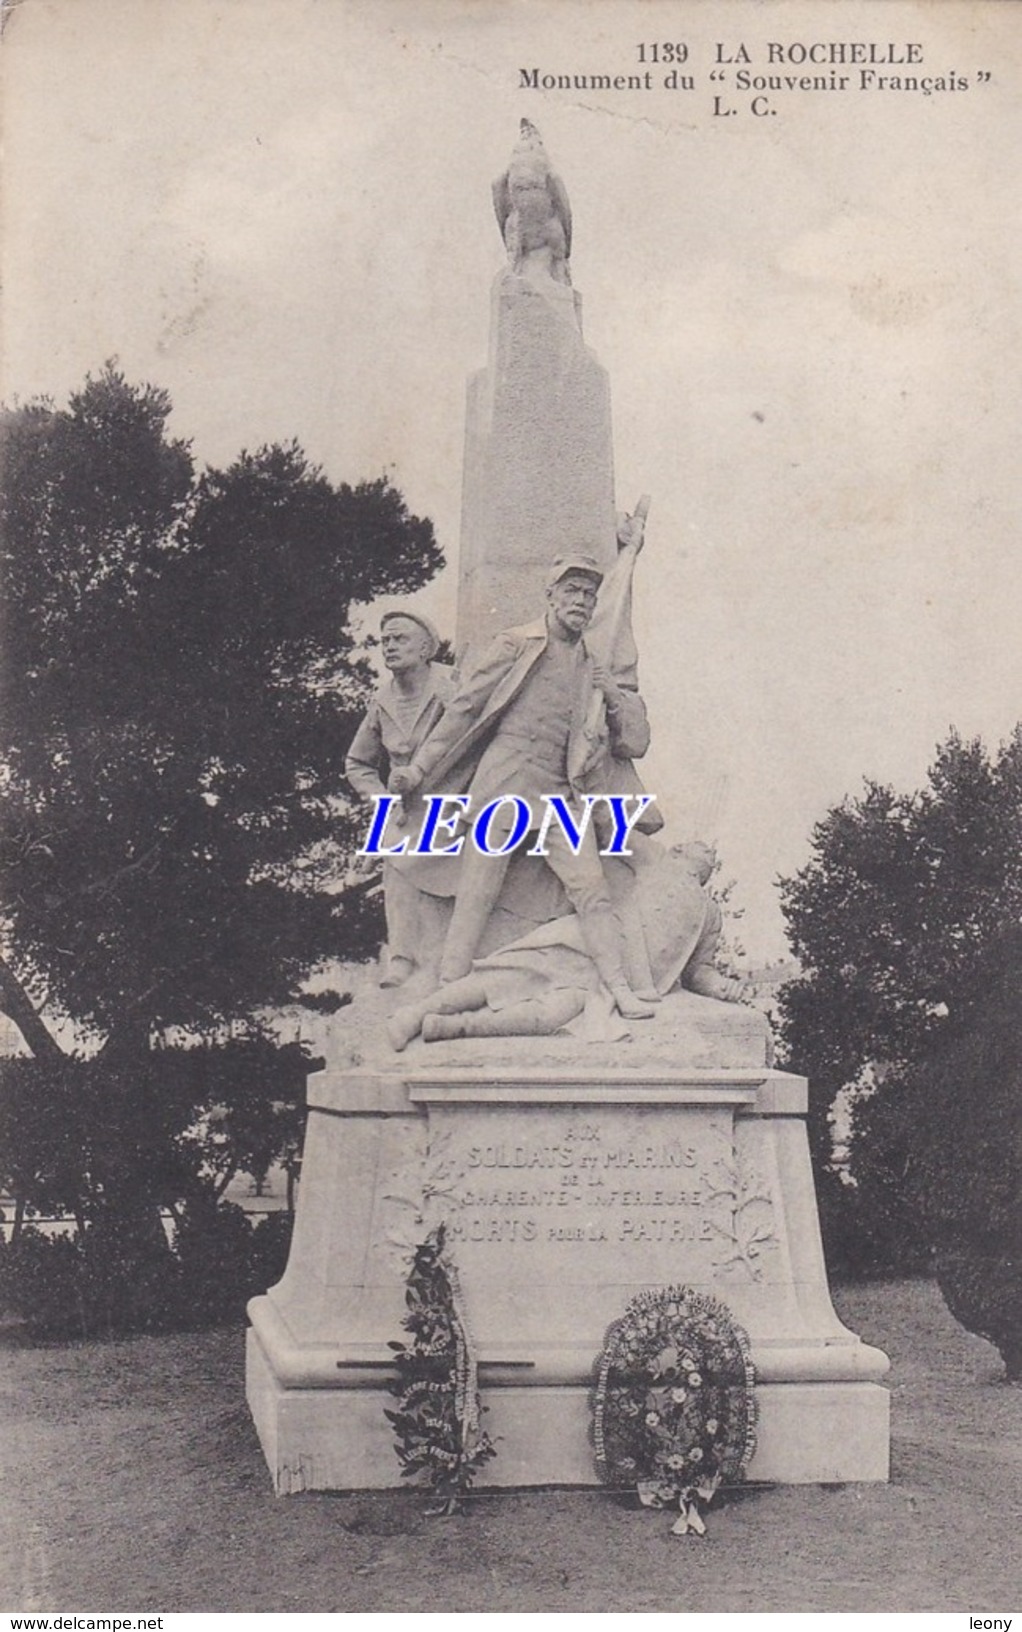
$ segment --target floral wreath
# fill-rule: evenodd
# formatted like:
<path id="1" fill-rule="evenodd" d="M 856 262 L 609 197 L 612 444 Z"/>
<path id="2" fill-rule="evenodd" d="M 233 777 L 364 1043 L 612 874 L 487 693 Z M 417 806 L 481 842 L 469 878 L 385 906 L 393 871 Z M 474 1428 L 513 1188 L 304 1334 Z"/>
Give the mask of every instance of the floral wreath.
<path id="1" fill-rule="evenodd" d="M 607 1331 L 592 1393 L 593 1439 L 599 1476 L 607 1485 L 634 1485 L 643 1504 L 656 1508 L 678 1505 L 673 1534 L 706 1533 L 698 1502 L 709 1503 L 721 1483 L 742 1480 L 755 1447 L 754 1375 L 747 1336 L 722 1302 L 682 1285 L 639 1293 Z"/>
<path id="2" fill-rule="evenodd" d="M 407 1312 L 402 1323 L 411 1343 L 391 1342 L 397 1376 L 388 1387 L 397 1398 L 397 1409 L 384 1412 L 395 1433 L 395 1448 L 405 1478 L 422 1473 L 438 1504 L 429 1511 L 442 1516 L 462 1511 L 465 1497 L 477 1472 L 496 1452 L 482 1425 L 476 1362 L 456 1268 L 446 1249 L 442 1223 L 415 1250 L 407 1281 Z"/>

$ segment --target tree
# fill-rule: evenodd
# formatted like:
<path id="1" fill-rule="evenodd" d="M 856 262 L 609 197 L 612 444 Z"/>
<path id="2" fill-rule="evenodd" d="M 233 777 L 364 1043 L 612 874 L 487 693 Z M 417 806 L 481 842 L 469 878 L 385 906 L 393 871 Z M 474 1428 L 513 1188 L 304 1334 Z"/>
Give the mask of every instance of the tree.
<path id="1" fill-rule="evenodd" d="M 930 1058 L 919 1063 L 905 1082 L 905 1114 L 913 1129 L 906 1175 L 907 1187 L 935 1250 L 935 1273 L 950 1310 L 965 1326 L 991 1340 L 1001 1352 L 1009 1379 L 1022 1380 L 1022 931 L 1016 925 L 985 950 L 975 1002 L 962 1029 L 943 1038 Z"/>
<path id="2" fill-rule="evenodd" d="M 341 800 L 344 755 L 372 679 L 349 630 L 351 604 L 419 587 L 441 562 L 430 524 L 411 516 L 386 480 L 335 488 L 293 446 L 268 448 L 194 480 L 189 450 L 166 435 L 167 397 L 150 387 L 134 389 L 110 369 L 58 411 L 34 407 L 7 416 L 4 452 L 3 545 L 6 721 L 0 752 L 4 775 L 0 809 L 8 836 L 0 878 L 12 969 L 27 993 L 63 1010 L 113 1048 L 138 1049 L 158 1030 L 176 1025 L 203 1031 L 259 1004 L 284 1002 L 315 961 L 358 944 L 364 929 L 358 907 L 322 893 L 323 878 L 356 843 L 358 814 Z"/>
<path id="3" fill-rule="evenodd" d="M 0 425 L 3 724 L 0 728 L 0 1004 L 61 1081 L 63 1051 L 42 1016 L 63 1018 L 109 1081 L 142 1080 L 152 1069 L 152 1049 L 179 1034 L 209 1041 L 256 1034 L 258 1010 L 291 1001 L 311 968 L 330 957 L 368 955 L 379 932 L 377 910 L 364 891 L 323 888 L 342 876 L 361 838 L 361 814 L 345 796 L 342 761 L 373 679 L 351 629 L 352 606 L 421 587 L 442 563 L 430 523 L 412 515 L 386 478 L 335 487 L 294 445 L 266 447 L 197 476 L 188 444 L 169 435 L 170 399 L 153 385 L 132 386 L 110 365 L 59 408 L 43 401 L 7 411 Z"/>
<path id="4" fill-rule="evenodd" d="M 802 974 L 780 993 L 782 1036 L 790 1065 L 810 1077 L 810 1141 L 827 1203 L 845 1202 L 830 1221 L 832 1248 L 841 1229 L 860 1232 L 846 1260 L 877 1267 L 918 1264 L 937 1246 L 947 1259 L 951 1231 L 966 1246 L 964 1213 L 956 1224 L 945 1206 L 939 1230 L 930 1194 L 940 1163 L 953 1164 L 952 1129 L 985 1127 L 995 1097 L 987 1079 L 966 1073 L 954 1092 L 955 1115 L 926 1085 L 949 1072 L 991 1024 L 990 993 L 1018 946 L 1010 937 L 1022 913 L 1022 728 L 994 755 L 953 733 L 940 748 L 924 789 L 907 796 L 870 783 L 862 796 L 833 809 L 814 831 L 811 861 L 795 877 L 781 881 L 783 907 Z M 831 1117 L 837 1096 L 843 1091 L 851 1100 L 850 1172 L 857 1188 L 837 1187 L 831 1170 Z M 1022 1162 L 1017 1143 L 1010 1147 L 1016 1174 Z"/>

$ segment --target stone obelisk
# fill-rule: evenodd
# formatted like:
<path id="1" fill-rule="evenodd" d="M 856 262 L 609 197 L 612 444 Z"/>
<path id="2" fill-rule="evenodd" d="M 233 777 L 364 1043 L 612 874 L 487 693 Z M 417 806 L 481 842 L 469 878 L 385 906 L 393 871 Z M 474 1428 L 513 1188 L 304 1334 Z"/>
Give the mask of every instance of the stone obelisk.
<path id="1" fill-rule="evenodd" d="M 523 119 L 521 137 L 505 173 L 494 185 L 494 201 L 509 260 L 493 285 L 488 363 L 468 383 L 456 648 L 460 654 L 504 628 L 536 617 L 536 592 L 556 554 L 584 549 L 608 569 L 616 557 L 612 431 L 608 375 L 583 341 L 580 296 L 571 285 L 569 267 L 571 220 L 566 191 L 551 167 L 536 128 Z"/>

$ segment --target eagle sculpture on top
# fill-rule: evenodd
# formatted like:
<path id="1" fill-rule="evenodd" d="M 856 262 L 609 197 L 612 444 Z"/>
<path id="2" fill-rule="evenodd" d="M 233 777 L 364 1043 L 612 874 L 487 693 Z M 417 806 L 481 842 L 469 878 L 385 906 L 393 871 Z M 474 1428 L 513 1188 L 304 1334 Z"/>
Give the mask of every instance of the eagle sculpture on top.
<path id="1" fill-rule="evenodd" d="M 557 282 L 570 285 L 571 213 L 567 192 L 561 179 L 551 167 L 539 131 L 528 118 L 520 120 L 520 138 L 513 151 L 507 170 L 493 184 L 494 208 L 512 268 L 519 273 L 536 268 L 546 272 Z"/>

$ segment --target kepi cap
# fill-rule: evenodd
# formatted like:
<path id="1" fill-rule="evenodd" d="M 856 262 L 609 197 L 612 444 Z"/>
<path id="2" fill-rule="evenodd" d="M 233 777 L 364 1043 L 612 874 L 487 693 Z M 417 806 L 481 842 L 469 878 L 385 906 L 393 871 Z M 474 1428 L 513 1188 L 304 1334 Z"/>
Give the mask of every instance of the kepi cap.
<path id="1" fill-rule="evenodd" d="M 391 609 L 384 614 L 380 621 L 381 632 L 388 622 L 398 618 L 403 618 L 416 624 L 425 632 L 429 639 L 430 648 L 426 655 L 427 660 L 432 660 L 440 646 L 440 637 L 435 627 L 429 619 L 417 611 L 400 607 Z"/>
<path id="2" fill-rule="evenodd" d="M 585 552 L 580 551 L 554 558 L 545 586 L 550 589 L 571 571 L 581 572 L 595 579 L 598 584 L 602 583 L 604 575 L 594 556 Z"/>

